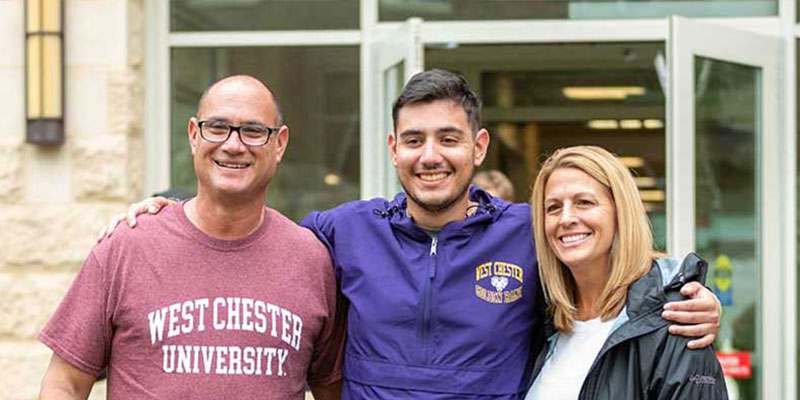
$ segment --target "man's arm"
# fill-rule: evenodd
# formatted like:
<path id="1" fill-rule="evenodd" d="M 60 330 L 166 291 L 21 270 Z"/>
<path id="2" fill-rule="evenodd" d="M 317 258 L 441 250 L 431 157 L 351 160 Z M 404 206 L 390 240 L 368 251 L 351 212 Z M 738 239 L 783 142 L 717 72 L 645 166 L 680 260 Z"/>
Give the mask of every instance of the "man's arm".
<path id="1" fill-rule="evenodd" d="M 43 379 L 39 397 L 40 400 L 60 400 L 87 399 L 89 394 L 96 379 L 97 378 L 76 368 L 54 353 L 51 358 L 50 363 Z"/>
<path id="2" fill-rule="evenodd" d="M 341 392 L 342 380 L 337 380 L 327 384 L 319 384 L 311 386 L 311 390 L 315 400 L 339 400 L 341 396 Z"/>
<path id="3" fill-rule="evenodd" d="M 691 349 L 697 349 L 706 347 L 712 344 L 718 332 L 721 318 L 721 306 L 716 297 L 709 289 L 697 282 L 690 282 L 681 287 L 681 293 L 690 299 L 665 304 L 662 317 L 670 321 L 681 325 L 672 324 L 669 328 L 669 334 L 698 338 L 687 343 L 687 347 Z"/>

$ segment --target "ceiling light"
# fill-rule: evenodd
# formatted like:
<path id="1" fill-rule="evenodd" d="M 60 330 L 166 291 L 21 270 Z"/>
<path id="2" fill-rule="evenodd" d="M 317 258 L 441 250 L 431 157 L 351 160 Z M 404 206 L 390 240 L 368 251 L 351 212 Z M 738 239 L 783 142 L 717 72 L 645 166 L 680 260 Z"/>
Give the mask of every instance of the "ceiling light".
<path id="1" fill-rule="evenodd" d="M 617 120 L 590 120 L 588 123 L 588 127 L 591 129 L 618 129 L 619 126 Z"/>
<path id="2" fill-rule="evenodd" d="M 563 87 L 562 92 L 565 97 L 574 100 L 623 100 L 630 96 L 640 96 L 646 93 L 645 88 L 640 86 L 624 86 L 590 87 Z"/>
<path id="3" fill-rule="evenodd" d="M 340 176 L 334 173 L 329 173 L 325 175 L 324 179 L 324 183 L 329 186 L 336 186 L 340 184 L 342 180 Z"/>
<path id="4" fill-rule="evenodd" d="M 655 187 L 657 182 L 656 178 L 654 177 L 634 177 L 634 181 L 636 182 L 637 187 L 641 188 L 646 187 Z"/>
<path id="5" fill-rule="evenodd" d="M 620 120 L 619 124 L 622 129 L 641 129 L 642 127 L 642 121 L 637 119 L 622 119 L 624 120 Z"/>
<path id="6" fill-rule="evenodd" d="M 665 199 L 665 194 L 663 190 L 640 190 L 639 193 L 642 201 L 647 202 L 663 202 Z"/>
<path id="7" fill-rule="evenodd" d="M 630 156 L 626 157 L 618 157 L 618 158 L 623 164 L 624 165 L 629 168 L 639 168 L 645 165 L 645 162 L 643 158 L 639 157 L 633 157 Z"/>
<path id="8" fill-rule="evenodd" d="M 664 127 L 663 121 L 659 119 L 645 119 L 643 122 L 645 128 L 648 129 L 660 129 Z"/>

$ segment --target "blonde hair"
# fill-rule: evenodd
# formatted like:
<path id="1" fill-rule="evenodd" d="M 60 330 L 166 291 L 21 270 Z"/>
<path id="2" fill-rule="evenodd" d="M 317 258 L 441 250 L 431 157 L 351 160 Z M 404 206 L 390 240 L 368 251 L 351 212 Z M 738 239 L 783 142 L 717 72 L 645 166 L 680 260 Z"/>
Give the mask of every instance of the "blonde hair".
<path id="1" fill-rule="evenodd" d="M 558 150 L 545 161 L 536 179 L 531 200 L 535 242 L 540 274 L 546 299 L 556 327 L 559 331 L 570 333 L 578 312 L 574 299 L 576 287 L 571 272 L 556 256 L 547 241 L 544 222 L 544 200 L 547 181 L 555 170 L 563 168 L 575 168 L 587 174 L 609 190 L 616 212 L 616 230 L 610 252 L 610 274 L 599 299 L 598 308 L 602 320 L 608 320 L 616 316 L 625 305 L 628 287 L 647 272 L 654 256 L 651 226 L 631 173 L 613 154 L 602 148 L 594 146 L 576 146 Z"/>
<path id="2" fill-rule="evenodd" d="M 494 196 L 499 197 L 507 201 L 514 201 L 514 187 L 508 176 L 497 170 L 489 170 L 487 171 L 481 171 L 475 174 L 472 181 L 473 184 L 485 190 Z"/>

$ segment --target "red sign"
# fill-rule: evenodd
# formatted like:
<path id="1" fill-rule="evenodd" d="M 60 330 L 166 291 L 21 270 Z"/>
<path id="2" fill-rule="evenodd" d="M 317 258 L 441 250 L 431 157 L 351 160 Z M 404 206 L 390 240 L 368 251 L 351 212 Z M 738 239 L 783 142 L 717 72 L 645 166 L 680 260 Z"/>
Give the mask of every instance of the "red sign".
<path id="1" fill-rule="evenodd" d="M 737 379 L 747 379 L 752 377 L 751 361 L 749 352 L 743 351 L 724 352 L 718 351 L 716 354 L 717 358 L 721 365 L 725 376 Z"/>

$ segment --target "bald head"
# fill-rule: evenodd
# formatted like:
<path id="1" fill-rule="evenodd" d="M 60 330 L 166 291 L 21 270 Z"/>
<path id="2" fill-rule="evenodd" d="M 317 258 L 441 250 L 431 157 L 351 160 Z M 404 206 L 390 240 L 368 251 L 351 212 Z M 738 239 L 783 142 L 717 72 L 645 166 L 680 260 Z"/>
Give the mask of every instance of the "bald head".
<path id="1" fill-rule="evenodd" d="M 274 107 L 274 111 L 276 116 L 275 125 L 283 125 L 283 120 L 282 111 L 277 99 L 273 92 L 263 83 L 259 80 L 249 75 L 234 75 L 222 79 L 212 84 L 209 88 L 205 90 L 198 104 L 197 115 L 201 119 L 209 113 L 209 108 L 212 102 L 211 100 L 227 96 L 236 95 L 236 93 L 250 93 L 265 100 L 264 104 L 268 104 Z M 273 110 L 265 110 L 271 113 Z"/>

